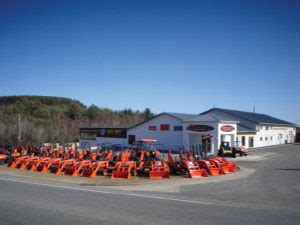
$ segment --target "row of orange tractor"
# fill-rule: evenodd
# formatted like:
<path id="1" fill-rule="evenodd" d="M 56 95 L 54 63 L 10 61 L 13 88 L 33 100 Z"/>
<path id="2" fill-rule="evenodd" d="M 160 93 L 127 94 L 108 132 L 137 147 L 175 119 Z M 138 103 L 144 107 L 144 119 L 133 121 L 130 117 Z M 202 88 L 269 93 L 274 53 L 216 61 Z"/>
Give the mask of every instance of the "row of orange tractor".
<path id="1" fill-rule="evenodd" d="M 170 178 L 170 175 L 180 175 L 192 178 L 222 175 L 235 172 L 238 168 L 236 164 L 222 157 L 212 156 L 205 159 L 197 159 L 191 149 L 185 153 L 181 152 L 175 157 L 169 151 L 167 160 L 163 160 L 159 150 L 152 151 L 144 149 L 125 150 L 120 152 L 115 152 L 108 150 L 90 152 L 86 150 L 80 153 L 72 149 L 65 151 L 58 152 L 58 151 L 44 150 L 39 156 L 32 156 L 26 155 L 13 158 L 8 164 L 9 167 L 24 170 L 37 171 L 43 173 L 51 173 L 59 175 L 66 175 L 87 177 L 94 178 L 98 175 L 111 176 L 112 179 L 129 179 L 133 176 L 147 177 L 151 179 L 155 179 Z"/>

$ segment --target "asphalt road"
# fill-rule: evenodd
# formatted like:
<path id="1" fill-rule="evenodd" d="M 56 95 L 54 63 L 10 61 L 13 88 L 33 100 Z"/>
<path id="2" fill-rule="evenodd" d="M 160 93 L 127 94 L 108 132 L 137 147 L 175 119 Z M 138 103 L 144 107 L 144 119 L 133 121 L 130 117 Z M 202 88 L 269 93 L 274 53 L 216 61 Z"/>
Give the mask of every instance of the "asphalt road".
<path id="1" fill-rule="evenodd" d="M 30 178 L 22 177 L 0 176 L 0 201 L 1 225 L 8 224 L 40 224 L 44 225 L 53 224 L 70 224 L 74 225 L 81 224 L 123 224 L 173 224 L 224 224 L 228 225 L 241 224 L 245 225 L 270 224 L 300 224 L 300 145 L 289 145 L 258 150 L 252 155 L 266 155 L 265 160 L 252 161 L 248 160 L 237 162 L 244 169 L 255 169 L 255 172 L 248 176 L 240 179 L 215 183 L 206 183 L 181 187 L 180 193 L 128 191 L 117 190 L 109 187 L 89 186 L 83 186 L 34 180 Z"/>

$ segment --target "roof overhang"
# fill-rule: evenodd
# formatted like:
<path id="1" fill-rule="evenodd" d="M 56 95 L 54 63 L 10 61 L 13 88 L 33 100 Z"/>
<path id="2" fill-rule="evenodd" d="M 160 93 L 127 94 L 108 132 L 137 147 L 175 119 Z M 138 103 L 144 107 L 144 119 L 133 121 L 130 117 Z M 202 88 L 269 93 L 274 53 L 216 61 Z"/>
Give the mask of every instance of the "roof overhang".
<path id="1" fill-rule="evenodd" d="M 290 127 L 297 127 L 297 125 L 295 124 L 282 124 L 268 123 L 258 123 L 258 125 L 264 125 L 275 126 Z"/>
<path id="2" fill-rule="evenodd" d="M 255 135 L 256 133 L 256 131 L 237 131 L 237 135 L 248 135 L 246 134 Z"/>

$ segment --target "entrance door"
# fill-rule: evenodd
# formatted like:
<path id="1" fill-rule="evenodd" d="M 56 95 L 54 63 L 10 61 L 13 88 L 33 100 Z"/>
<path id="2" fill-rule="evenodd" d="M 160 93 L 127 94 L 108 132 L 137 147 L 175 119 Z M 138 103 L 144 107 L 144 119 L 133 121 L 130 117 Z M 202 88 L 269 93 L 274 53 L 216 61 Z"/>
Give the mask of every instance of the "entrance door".
<path id="1" fill-rule="evenodd" d="M 128 144 L 134 144 L 136 140 L 136 136 L 134 135 L 128 135 Z"/>
<path id="2" fill-rule="evenodd" d="M 205 153 L 211 153 L 212 151 L 212 143 L 211 138 L 202 138 L 202 149 L 203 149 Z"/>
<path id="3" fill-rule="evenodd" d="M 282 134 L 279 134 L 278 136 L 278 140 L 279 144 L 282 144 Z"/>
<path id="4" fill-rule="evenodd" d="M 248 144 L 249 148 L 254 147 L 254 137 L 250 136 L 252 137 L 248 137 Z"/>

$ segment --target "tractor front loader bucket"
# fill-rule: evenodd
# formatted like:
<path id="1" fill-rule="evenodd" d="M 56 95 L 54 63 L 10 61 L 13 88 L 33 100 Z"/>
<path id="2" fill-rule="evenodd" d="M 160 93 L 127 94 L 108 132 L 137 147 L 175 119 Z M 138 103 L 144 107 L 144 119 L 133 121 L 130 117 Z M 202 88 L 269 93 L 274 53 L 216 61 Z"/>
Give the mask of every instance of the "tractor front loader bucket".
<path id="1" fill-rule="evenodd" d="M 112 179 L 131 179 L 131 175 L 129 171 L 120 171 L 117 170 L 113 171 L 111 178 Z"/>
<path id="2" fill-rule="evenodd" d="M 191 178 L 197 178 L 205 176 L 206 177 L 208 176 L 207 171 L 203 169 L 200 169 L 200 168 L 197 162 L 188 161 L 184 161 L 184 166 L 183 166 L 187 172 L 188 177 Z"/>
<path id="3" fill-rule="evenodd" d="M 168 171 L 149 171 L 149 179 L 159 179 L 170 178 L 170 172 Z"/>
<path id="4" fill-rule="evenodd" d="M 135 171 L 134 175 L 136 175 L 136 163 L 132 161 L 128 161 L 128 162 L 121 163 L 117 168 L 117 169 L 113 171 L 111 178 L 114 179 L 122 178 L 125 179 L 131 179 L 131 172 Z"/>
<path id="5" fill-rule="evenodd" d="M 149 173 L 149 179 L 157 179 L 170 178 L 170 174 L 169 167 L 167 162 L 157 161 L 153 162 L 152 161 Z"/>
<path id="6" fill-rule="evenodd" d="M 79 171 L 78 172 L 78 167 L 79 167 L 77 162 L 70 162 L 68 163 L 61 169 L 64 170 L 64 174 L 66 175 L 77 176 Z"/>
<path id="7" fill-rule="evenodd" d="M 214 164 L 207 160 L 201 160 L 199 161 L 198 162 L 199 166 L 207 171 L 209 175 L 214 176 L 221 175 L 219 174 L 224 174 L 224 172 L 222 172 L 221 168 L 216 167 Z"/>
<path id="8" fill-rule="evenodd" d="M 98 170 L 103 169 L 105 169 L 107 164 L 107 162 L 105 161 L 100 161 L 96 163 L 94 162 L 91 166 L 83 168 L 83 169 L 80 174 L 80 176 L 86 176 L 91 178 L 95 178 L 97 176 L 98 172 Z"/>
<path id="9" fill-rule="evenodd" d="M 228 174 L 233 172 L 231 168 L 229 167 L 231 166 L 224 166 L 220 169 L 226 174 Z"/>
<path id="10" fill-rule="evenodd" d="M 48 170 L 46 162 L 45 164 L 41 164 L 38 166 L 37 167 L 36 171 L 38 171 L 42 173 L 46 173 Z"/>
<path id="11" fill-rule="evenodd" d="M 38 157 L 36 158 L 35 158 L 28 163 L 27 168 L 28 169 L 31 171 L 35 171 L 37 168 L 37 164 L 38 166 L 39 162 L 43 160 L 42 158 Z"/>
<path id="12" fill-rule="evenodd" d="M 41 173 L 47 172 L 47 168 L 48 164 L 52 161 L 51 160 L 50 158 L 44 158 L 38 162 L 35 166 L 35 171 L 36 171 L 43 172 Z"/>
<path id="13" fill-rule="evenodd" d="M 18 169 L 23 170 L 25 170 L 30 160 L 30 158 L 27 159 L 23 161 Z"/>
<path id="14" fill-rule="evenodd" d="M 8 164 L 8 167 L 15 168 L 19 168 L 23 162 L 29 158 L 28 156 L 22 156 L 16 159 L 16 160 L 11 162 L 11 163 Z"/>
<path id="15" fill-rule="evenodd" d="M 230 167 L 230 171 L 233 172 L 235 172 L 239 169 L 236 164 L 232 162 L 228 162 L 228 166 Z"/>
<path id="16" fill-rule="evenodd" d="M 214 168 L 210 168 L 209 167 L 208 172 L 211 176 L 221 175 L 219 174 L 225 174 L 220 172 L 222 170 L 220 168 L 216 168 L 212 167 Z"/>
<path id="17" fill-rule="evenodd" d="M 208 175 L 206 170 L 199 169 L 201 170 L 193 170 L 188 172 L 188 177 L 191 178 L 207 177 Z"/>

